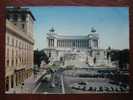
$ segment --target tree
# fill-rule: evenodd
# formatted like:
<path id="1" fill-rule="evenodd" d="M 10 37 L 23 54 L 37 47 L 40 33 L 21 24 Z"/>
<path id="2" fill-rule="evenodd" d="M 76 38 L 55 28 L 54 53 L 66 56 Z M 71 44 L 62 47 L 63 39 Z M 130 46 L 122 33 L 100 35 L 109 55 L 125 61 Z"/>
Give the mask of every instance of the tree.
<path id="1" fill-rule="evenodd" d="M 119 62 L 119 66 L 121 69 L 125 69 L 126 65 L 129 64 L 129 50 L 127 49 L 123 49 L 125 50 L 121 50 L 120 53 Z"/>
<path id="2" fill-rule="evenodd" d="M 128 49 L 124 49 L 122 50 L 112 50 L 111 53 L 111 60 L 114 61 L 118 61 L 119 65 L 119 68 L 122 69 L 128 64 L 129 64 L 129 50 Z"/>
<path id="3" fill-rule="evenodd" d="M 43 50 L 39 51 L 40 50 L 34 50 L 34 65 L 36 65 L 40 66 L 42 60 L 43 60 L 48 64 L 49 63 L 49 59 Z"/>

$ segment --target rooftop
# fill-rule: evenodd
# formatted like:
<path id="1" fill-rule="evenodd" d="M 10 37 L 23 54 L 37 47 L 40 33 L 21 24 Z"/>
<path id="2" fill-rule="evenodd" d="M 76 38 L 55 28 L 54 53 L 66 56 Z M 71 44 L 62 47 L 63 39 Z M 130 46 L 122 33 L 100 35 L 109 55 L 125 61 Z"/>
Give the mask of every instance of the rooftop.
<path id="1" fill-rule="evenodd" d="M 25 8 L 17 7 L 7 7 L 6 9 L 7 13 L 26 13 L 30 14 L 34 21 L 35 21 L 35 18 L 29 8 Z"/>
<path id="2" fill-rule="evenodd" d="M 74 35 L 76 36 L 72 35 L 59 35 L 55 33 L 53 34 L 47 34 L 51 37 L 53 37 L 59 39 L 76 39 L 74 40 L 79 39 L 79 40 L 82 39 L 87 39 L 91 38 L 98 39 L 98 34 L 94 34 L 84 35 L 85 36 L 81 35 Z"/>

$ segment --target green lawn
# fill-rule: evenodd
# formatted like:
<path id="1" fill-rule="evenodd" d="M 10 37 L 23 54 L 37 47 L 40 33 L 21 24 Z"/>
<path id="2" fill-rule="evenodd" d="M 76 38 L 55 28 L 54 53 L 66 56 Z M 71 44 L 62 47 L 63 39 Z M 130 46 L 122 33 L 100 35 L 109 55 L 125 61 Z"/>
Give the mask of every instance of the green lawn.
<path id="1" fill-rule="evenodd" d="M 54 69 L 58 69 L 60 66 L 61 65 L 57 65 L 53 64 L 54 65 L 48 65 L 48 68 Z"/>

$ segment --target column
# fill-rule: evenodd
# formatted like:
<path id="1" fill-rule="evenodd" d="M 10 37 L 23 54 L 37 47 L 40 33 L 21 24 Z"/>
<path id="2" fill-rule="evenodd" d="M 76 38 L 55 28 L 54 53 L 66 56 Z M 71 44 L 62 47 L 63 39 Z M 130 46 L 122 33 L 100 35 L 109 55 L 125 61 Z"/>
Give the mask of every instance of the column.
<path id="1" fill-rule="evenodd" d="M 68 42 L 69 47 L 70 49 L 70 39 Z"/>
<path id="2" fill-rule="evenodd" d="M 67 46 L 69 49 L 69 40 L 67 40 Z"/>
<path id="3" fill-rule="evenodd" d="M 63 40 L 61 40 L 61 47 L 63 47 Z"/>
<path id="4" fill-rule="evenodd" d="M 79 39 L 77 42 L 77 46 L 79 49 Z"/>
<path id="5" fill-rule="evenodd" d="M 60 40 L 60 47 L 62 47 L 62 40 Z"/>
<path id="6" fill-rule="evenodd" d="M 89 48 L 91 48 L 91 38 L 89 41 Z"/>
<path id="7" fill-rule="evenodd" d="M 97 49 L 98 47 L 98 39 L 97 41 Z"/>
<path id="8" fill-rule="evenodd" d="M 79 47 L 79 39 L 78 41 L 78 49 Z"/>
<path id="9" fill-rule="evenodd" d="M 67 40 L 65 40 L 65 47 L 67 47 Z"/>
<path id="10" fill-rule="evenodd" d="M 77 49 L 77 41 L 76 39 L 75 46 Z"/>
<path id="11" fill-rule="evenodd" d="M 69 40 L 67 40 L 67 46 L 69 49 Z"/>
<path id="12" fill-rule="evenodd" d="M 84 48 L 86 48 L 86 40 L 84 40 Z"/>
<path id="13" fill-rule="evenodd" d="M 55 38 L 54 43 L 54 47 L 57 47 L 57 40 Z"/>
<path id="14" fill-rule="evenodd" d="M 66 39 L 66 46 L 68 49 L 68 41 Z"/>
<path id="15" fill-rule="evenodd" d="M 82 49 L 84 46 L 84 40 L 82 40 Z"/>
<path id="16" fill-rule="evenodd" d="M 82 39 L 80 42 L 80 46 L 82 49 Z"/>
<path id="17" fill-rule="evenodd" d="M 72 43 L 73 41 L 71 39 L 71 49 L 72 47 Z"/>
<path id="18" fill-rule="evenodd" d="M 14 72 L 14 88 L 16 85 L 16 74 Z"/>
<path id="19" fill-rule="evenodd" d="M 60 40 L 58 40 L 58 47 L 60 47 Z"/>
<path id="20" fill-rule="evenodd" d="M 65 41 L 63 39 L 63 47 L 65 47 Z"/>
<path id="21" fill-rule="evenodd" d="M 49 47 L 51 47 L 51 39 L 49 39 Z"/>
<path id="22" fill-rule="evenodd" d="M 51 48 L 52 46 L 52 38 L 51 40 Z"/>
<path id="23" fill-rule="evenodd" d="M 77 49 L 77 39 L 76 41 L 76 45 L 75 43 Z"/>
<path id="24" fill-rule="evenodd" d="M 57 41 L 57 48 L 58 46 L 58 39 Z"/>
<path id="25" fill-rule="evenodd" d="M 11 88 L 11 76 L 8 76 L 9 80 L 9 91 Z"/>
<path id="26" fill-rule="evenodd" d="M 83 45 L 85 49 L 85 45 L 86 41 L 84 40 Z"/>
<path id="27" fill-rule="evenodd" d="M 71 39 L 69 42 L 69 46 L 71 49 Z"/>
<path id="28" fill-rule="evenodd" d="M 55 40 L 53 38 L 53 47 L 55 46 L 55 42 L 54 44 Z"/>
<path id="29" fill-rule="evenodd" d="M 51 47 L 53 47 L 53 39 L 51 39 Z"/>
<path id="30" fill-rule="evenodd" d="M 82 48 L 82 40 L 80 40 L 80 48 Z"/>
<path id="31" fill-rule="evenodd" d="M 88 40 L 86 40 L 86 49 L 88 46 L 87 43 L 88 45 Z"/>
<path id="32" fill-rule="evenodd" d="M 84 40 L 82 40 L 82 49 L 84 46 Z"/>
<path id="33" fill-rule="evenodd" d="M 66 40 L 64 40 L 64 47 L 66 47 Z"/>
<path id="34" fill-rule="evenodd" d="M 61 48 L 62 46 L 62 40 L 60 41 L 61 43 Z"/>
<path id="35" fill-rule="evenodd" d="M 93 48 L 93 43 L 92 39 L 90 40 L 91 48 Z"/>
<path id="36" fill-rule="evenodd" d="M 66 47 L 66 43 L 64 39 L 64 47 Z"/>
<path id="37" fill-rule="evenodd" d="M 52 39 L 51 38 L 51 48 L 53 43 Z"/>
<path id="38" fill-rule="evenodd" d="M 78 39 L 77 41 L 77 49 L 78 47 Z"/>
<path id="39" fill-rule="evenodd" d="M 53 38 L 52 40 L 52 48 L 53 46 Z"/>
<path id="40" fill-rule="evenodd" d="M 60 41 L 59 39 L 58 42 L 58 47 L 60 47 L 60 43 L 59 45 Z"/>
<path id="41" fill-rule="evenodd" d="M 78 41 L 79 43 L 78 44 L 80 49 L 80 40 Z"/>
<path id="42" fill-rule="evenodd" d="M 60 44 L 60 48 L 61 46 L 61 39 L 60 42 L 59 41 Z"/>

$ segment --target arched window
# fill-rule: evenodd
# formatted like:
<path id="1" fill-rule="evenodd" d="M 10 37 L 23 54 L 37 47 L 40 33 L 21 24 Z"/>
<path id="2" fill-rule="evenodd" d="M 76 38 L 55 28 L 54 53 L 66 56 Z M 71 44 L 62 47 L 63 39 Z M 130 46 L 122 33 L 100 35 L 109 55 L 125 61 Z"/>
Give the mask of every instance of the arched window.
<path id="1" fill-rule="evenodd" d="M 6 82 L 5 86 L 7 92 L 9 89 L 9 77 L 6 77 L 6 81 L 5 84 Z"/>
<path id="2" fill-rule="evenodd" d="M 12 74 L 11 76 L 11 88 L 13 88 L 14 84 L 14 78 Z"/>

